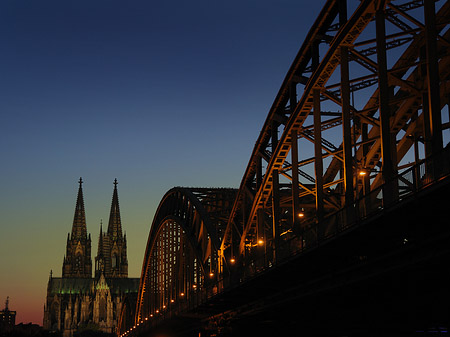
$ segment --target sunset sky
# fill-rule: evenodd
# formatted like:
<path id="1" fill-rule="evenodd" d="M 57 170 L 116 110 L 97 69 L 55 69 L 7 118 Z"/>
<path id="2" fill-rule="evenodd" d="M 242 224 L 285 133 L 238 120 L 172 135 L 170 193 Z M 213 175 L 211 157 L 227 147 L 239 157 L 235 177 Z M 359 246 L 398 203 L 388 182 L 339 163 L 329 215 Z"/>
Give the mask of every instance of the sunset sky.
<path id="1" fill-rule="evenodd" d="M 0 276 L 0 309 L 10 296 L 10 309 L 17 311 L 17 322 L 42 324 L 43 310 L 49 273 L 60 278 L 67 235 L 72 225 L 79 177 L 82 177 L 88 231 L 92 237 L 92 260 L 96 255 L 100 221 L 108 222 L 114 181 L 117 177 L 123 228 L 128 238 L 129 277 L 139 277 L 148 234 L 155 210 L 165 192 L 175 186 L 202 187 L 238 187 L 257 137 L 280 86 L 303 40 L 325 1 L 293 0 L 178 0 L 164 1 L 142 0 L 41 0 L 37 1 L 1 0 L 0 5 L 0 111 L 1 115 Z"/>

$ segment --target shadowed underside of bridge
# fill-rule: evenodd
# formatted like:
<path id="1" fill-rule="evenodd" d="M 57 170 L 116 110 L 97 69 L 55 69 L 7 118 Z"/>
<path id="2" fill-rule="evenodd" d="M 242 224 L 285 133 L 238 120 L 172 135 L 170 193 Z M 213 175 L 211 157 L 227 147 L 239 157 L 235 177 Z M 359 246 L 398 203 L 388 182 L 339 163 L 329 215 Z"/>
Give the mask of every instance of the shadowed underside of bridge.
<path id="1" fill-rule="evenodd" d="M 144 258 L 140 288 L 132 327 L 123 316 L 118 335 L 156 335 L 161 332 L 177 335 L 246 335 L 258 333 L 336 335 L 410 335 L 444 330 L 450 318 L 450 280 L 446 273 L 450 260 L 450 226 L 447 213 L 450 164 L 448 144 L 450 88 L 450 2 L 429 0 L 399 1 L 367 0 L 358 1 L 328 0 L 320 13 L 292 65 L 269 112 L 238 190 L 174 188 L 163 197 L 153 221 Z"/>

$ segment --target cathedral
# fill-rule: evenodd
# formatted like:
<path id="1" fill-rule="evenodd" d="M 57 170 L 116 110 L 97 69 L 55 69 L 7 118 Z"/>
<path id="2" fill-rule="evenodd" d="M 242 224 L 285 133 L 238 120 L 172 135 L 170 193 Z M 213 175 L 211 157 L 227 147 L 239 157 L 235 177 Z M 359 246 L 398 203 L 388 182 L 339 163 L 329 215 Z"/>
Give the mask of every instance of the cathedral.
<path id="1" fill-rule="evenodd" d="M 87 232 L 82 185 L 82 181 L 80 177 L 78 193 L 72 229 L 67 238 L 66 253 L 63 260 L 62 277 L 53 277 L 52 271 L 48 282 L 46 302 L 44 306 L 44 316 L 43 325 L 45 329 L 53 331 L 61 331 L 64 337 L 70 337 L 79 328 L 94 328 L 105 332 L 114 333 L 117 325 L 125 296 L 132 297 L 137 295 L 140 278 L 128 278 L 128 267 L 126 234 L 122 233 L 117 187 L 117 179 L 115 179 L 111 208 L 107 231 L 103 232 L 101 223 L 97 254 L 95 258 L 95 269 L 94 278 L 92 274 L 91 237 Z"/>

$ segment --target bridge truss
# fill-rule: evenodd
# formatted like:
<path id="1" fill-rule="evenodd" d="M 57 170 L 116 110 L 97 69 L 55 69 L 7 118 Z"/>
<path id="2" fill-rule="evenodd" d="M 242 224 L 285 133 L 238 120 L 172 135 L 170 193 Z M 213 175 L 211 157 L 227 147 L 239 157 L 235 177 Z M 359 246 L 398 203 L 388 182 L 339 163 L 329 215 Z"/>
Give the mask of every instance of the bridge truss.
<path id="1" fill-rule="evenodd" d="M 134 327 L 123 327 L 120 334 L 128 334 L 139 325 L 171 308 L 171 314 L 188 311 L 236 282 L 241 282 L 344 231 L 362 220 L 392 205 L 448 173 L 448 157 L 443 145 L 448 142 L 445 132 L 450 126 L 448 110 L 443 108 L 450 103 L 450 2 L 429 0 L 365 0 L 348 3 L 344 0 L 328 0 L 311 28 L 276 97 L 255 146 L 238 190 L 174 188 L 164 196 L 153 221 L 144 259 Z"/>

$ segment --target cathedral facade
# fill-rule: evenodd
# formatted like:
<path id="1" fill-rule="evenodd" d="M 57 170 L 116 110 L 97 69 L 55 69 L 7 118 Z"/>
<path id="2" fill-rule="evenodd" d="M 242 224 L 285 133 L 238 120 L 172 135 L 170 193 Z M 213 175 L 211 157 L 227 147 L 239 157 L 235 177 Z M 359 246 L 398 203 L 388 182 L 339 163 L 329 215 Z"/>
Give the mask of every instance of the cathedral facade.
<path id="1" fill-rule="evenodd" d="M 114 333 L 118 322 L 125 296 L 132 297 L 138 292 L 140 278 L 128 278 L 127 242 L 126 237 L 122 232 L 117 186 L 117 179 L 115 180 L 110 214 L 107 231 L 103 232 L 102 224 L 100 230 L 97 254 L 95 258 L 95 267 L 94 278 L 92 274 L 91 238 L 87 231 L 82 184 L 82 179 L 80 179 L 74 218 L 71 232 L 67 236 L 66 253 L 63 260 L 62 277 L 53 277 L 52 271 L 48 282 L 46 302 L 44 306 L 44 316 L 43 325 L 45 329 L 53 331 L 61 331 L 64 337 L 70 337 L 77 329 L 86 328 L 95 328 L 105 332 Z"/>

